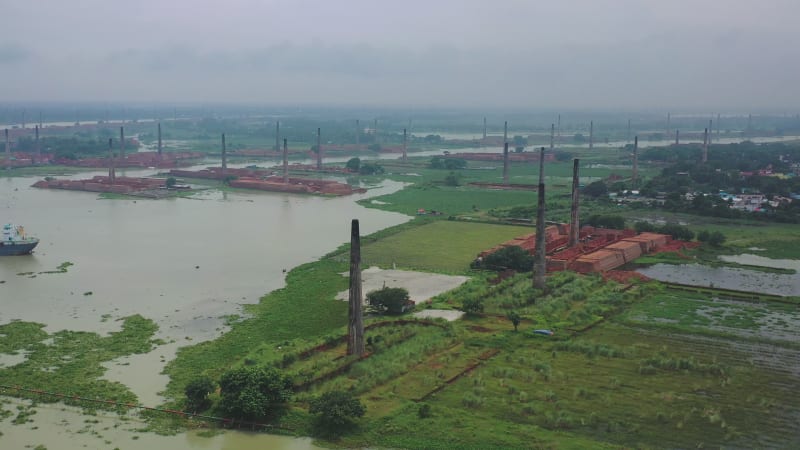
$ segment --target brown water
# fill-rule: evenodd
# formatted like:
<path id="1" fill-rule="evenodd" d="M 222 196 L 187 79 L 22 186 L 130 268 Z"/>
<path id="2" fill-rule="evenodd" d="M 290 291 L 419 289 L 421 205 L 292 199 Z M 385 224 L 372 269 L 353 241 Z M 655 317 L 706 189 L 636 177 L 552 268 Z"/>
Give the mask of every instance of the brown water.
<path id="1" fill-rule="evenodd" d="M 225 331 L 223 315 L 241 313 L 241 304 L 257 302 L 262 295 L 284 285 L 284 270 L 318 258 L 349 239 L 350 219 L 359 218 L 363 235 L 409 220 L 407 216 L 360 207 L 355 200 L 399 190 L 401 183 L 387 182 L 365 194 L 339 198 L 325 198 L 274 193 L 223 193 L 214 189 L 190 198 L 158 200 L 102 200 L 92 193 L 34 189 L 29 187 L 37 178 L 0 178 L 0 221 L 24 225 L 28 233 L 42 240 L 33 255 L 0 258 L 0 297 L 0 324 L 19 319 L 44 323 L 49 332 L 65 329 L 105 333 L 118 330 L 121 323 L 114 319 L 137 313 L 154 320 L 160 328 L 157 336 L 169 342 L 148 354 L 131 356 L 109 363 L 106 377 L 127 384 L 146 406 L 157 404 L 168 379 L 160 373 L 179 347 L 214 338 Z M 206 439 L 142 437 L 136 441 L 155 440 L 150 448 L 275 448 L 271 436 L 260 434 L 240 438 L 238 433 L 227 433 L 225 438 Z M 38 429 L 10 425 L 10 419 L 0 422 L 0 448 L 9 434 L 54 437 L 59 428 L 39 422 L 47 415 L 35 417 Z M 38 274 L 54 270 L 65 261 L 73 263 L 66 273 Z M 48 448 L 79 448 L 84 444 L 62 444 Z M 150 172 L 130 171 L 126 175 L 139 176 Z M 308 448 L 306 439 L 301 446 L 285 448 Z M 53 412 L 56 423 L 62 420 Z M 84 173 L 76 178 L 92 176 Z"/>
<path id="2" fill-rule="evenodd" d="M 777 274 L 739 268 L 723 267 L 713 267 L 697 264 L 674 265 L 670 264 L 657 264 L 636 270 L 648 277 L 661 281 L 706 287 L 712 287 L 787 296 L 795 296 L 800 295 L 800 273 L 790 274 Z"/>

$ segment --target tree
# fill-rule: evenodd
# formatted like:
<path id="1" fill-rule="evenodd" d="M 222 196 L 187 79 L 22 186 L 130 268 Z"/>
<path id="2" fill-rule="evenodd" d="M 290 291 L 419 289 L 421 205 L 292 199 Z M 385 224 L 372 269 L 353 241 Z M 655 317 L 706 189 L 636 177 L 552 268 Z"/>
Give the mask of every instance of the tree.
<path id="1" fill-rule="evenodd" d="M 391 314 L 402 314 L 409 304 L 410 299 L 408 291 L 403 288 L 394 288 L 384 286 L 383 288 L 367 293 L 366 298 L 368 304 L 372 307 L 382 312 L 387 312 Z"/>
<path id="2" fill-rule="evenodd" d="M 583 194 L 592 197 L 597 197 L 606 196 L 608 193 L 608 188 L 604 181 L 599 180 L 594 182 L 593 182 L 583 188 Z"/>
<path id="3" fill-rule="evenodd" d="M 202 410 L 208 408 L 208 395 L 215 390 L 216 386 L 214 382 L 210 377 L 203 375 L 193 380 L 185 387 L 184 392 L 187 398 L 186 403 L 187 408 L 195 410 Z"/>
<path id="4" fill-rule="evenodd" d="M 655 230 L 655 226 L 649 222 L 643 221 L 638 221 L 634 223 L 634 228 L 638 233 L 649 232 L 654 232 Z"/>
<path id="5" fill-rule="evenodd" d="M 292 397 L 292 380 L 280 373 L 275 367 L 242 367 L 225 372 L 220 379 L 221 408 L 233 417 L 238 419 L 253 420 L 264 418 L 276 414 L 283 405 Z"/>
<path id="6" fill-rule="evenodd" d="M 384 174 L 384 168 L 380 165 L 376 163 L 364 162 L 366 163 L 361 164 L 359 168 L 359 173 L 363 175 L 367 175 Z"/>
<path id="7" fill-rule="evenodd" d="M 686 227 L 678 224 L 672 223 L 668 223 L 657 229 L 659 233 L 671 235 L 674 239 L 689 241 L 694 238 L 694 233 Z"/>
<path id="8" fill-rule="evenodd" d="M 509 311 L 506 316 L 507 317 L 509 321 L 511 321 L 514 327 L 514 331 L 517 332 L 518 326 L 520 324 L 521 320 L 521 316 L 515 311 Z"/>
<path id="9" fill-rule="evenodd" d="M 525 250 L 518 246 L 508 246 L 500 249 L 488 255 L 481 259 L 476 260 L 471 266 L 478 269 L 483 268 L 491 270 L 500 271 L 510 269 L 520 272 L 528 272 L 532 270 L 533 266 L 533 257 Z"/>
<path id="10" fill-rule="evenodd" d="M 346 166 L 346 167 L 349 171 L 358 173 L 361 165 L 361 162 L 359 158 L 355 157 L 347 161 Z"/>
<path id="11" fill-rule="evenodd" d="M 614 229 L 625 229 L 625 221 L 623 217 L 614 215 L 592 215 L 586 220 L 586 224 L 599 228 Z"/>
<path id="12" fill-rule="evenodd" d="M 311 400 L 310 404 L 309 413 L 316 415 L 317 425 L 322 429 L 329 432 L 338 433 L 344 428 L 351 426 L 354 419 L 361 417 L 365 414 L 366 409 L 359 399 L 352 396 L 350 393 L 342 391 L 329 391 Z"/>
<path id="13" fill-rule="evenodd" d="M 177 182 L 176 178 L 174 177 L 168 177 L 165 182 L 165 186 L 168 188 L 171 188 L 175 186 Z"/>
<path id="14" fill-rule="evenodd" d="M 709 244 L 715 247 L 721 246 L 726 240 L 726 236 L 722 233 L 718 231 L 714 231 L 709 234 L 708 239 Z"/>
<path id="15" fill-rule="evenodd" d="M 443 183 L 447 186 L 451 186 L 456 187 L 460 185 L 460 179 L 459 175 L 454 172 L 450 172 L 445 178 Z"/>
<path id="16" fill-rule="evenodd" d="M 475 297 L 467 297 L 462 302 L 462 310 L 469 315 L 473 315 L 478 314 L 483 312 L 484 308 L 482 299 Z"/>

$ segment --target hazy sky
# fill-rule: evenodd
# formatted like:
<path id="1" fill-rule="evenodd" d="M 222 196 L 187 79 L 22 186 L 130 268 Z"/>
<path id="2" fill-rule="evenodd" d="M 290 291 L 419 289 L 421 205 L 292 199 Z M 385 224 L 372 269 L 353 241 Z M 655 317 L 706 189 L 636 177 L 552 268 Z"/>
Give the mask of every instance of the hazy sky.
<path id="1" fill-rule="evenodd" d="M 0 101 L 45 101 L 238 102 L 337 105 L 548 108 L 730 110 L 768 110 L 794 112 L 800 105 L 800 0 L 481 0 L 226 0 L 0 0 Z"/>

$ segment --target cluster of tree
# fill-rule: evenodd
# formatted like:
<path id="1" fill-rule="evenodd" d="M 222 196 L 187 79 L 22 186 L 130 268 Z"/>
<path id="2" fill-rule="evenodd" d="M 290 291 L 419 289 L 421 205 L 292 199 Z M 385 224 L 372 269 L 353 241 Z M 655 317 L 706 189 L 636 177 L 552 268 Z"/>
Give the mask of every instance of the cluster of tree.
<path id="1" fill-rule="evenodd" d="M 582 193 L 587 196 L 596 198 L 601 197 L 606 197 L 609 191 L 608 187 L 604 181 L 598 180 L 587 185 L 582 189 Z"/>
<path id="2" fill-rule="evenodd" d="M 718 231 L 714 231 L 710 232 L 706 230 L 703 230 L 697 233 L 697 240 L 701 242 L 707 243 L 713 246 L 717 247 L 722 245 L 726 240 L 726 236 L 722 233 Z"/>
<path id="3" fill-rule="evenodd" d="M 401 314 L 406 311 L 410 301 L 409 292 L 403 288 L 390 287 L 384 286 L 383 288 L 367 293 L 366 298 L 367 304 L 374 309 L 382 313 L 397 314 Z"/>
<path id="4" fill-rule="evenodd" d="M 534 259 L 527 251 L 518 246 L 506 246 L 482 258 L 478 258 L 472 262 L 470 267 L 474 269 L 484 269 L 498 271 L 511 269 L 520 272 L 528 272 L 532 270 Z"/>
<path id="5" fill-rule="evenodd" d="M 652 232 L 670 235 L 674 239 L 690 241 L 695 237 L 695 234 L 687 227 L 674 223 L 668 223 L 661 226 L 657 226 L 649 222 L 643 221 L 639 221 L 634 224 L 635 230 L 640 233 L 645 232 Z"/>
<path id="6" fill-rule="evenodd" d="M 77 159 L 84 156 L 105 156 L 108 152 L 108 138 L 113 138 L 113 136 L 106 137 L 102 136 L 98 138 L 94 137 L 88 137 L 84 139 L 76 137 L 46 137 L 40 139 L 40 147 L 42 152 L 54 154 L 55 158 L 68 159 Z M 34 153 L 36 149 L 35 138 L 24 136 L 26 137 L 20 137 L 17 143 L 16 150 L 21 152 Z M 126 140 L 126 150 L 133 150 L 139 146 L 137 141 Z M 114 146 L 114 151 L 118 153 L 119 143 L 115 139 Z"/>
<path id="7" fill-rule="evenodd" d="M 461 177 L 458 173 L 454 172 L 451 171 L 444 179 L 443 181 L 444 185 L 449 186 L 453 186 L 453 187 L 462 185 L 461 184 Z"/>
<path id="8" fill-rule="evenodd" d="M 358 170 L 359 174 L 364 175 L 377 175 L 385 173 L 384 167 L 375 162 L 365 162 L 359 164 L 359 168 Z"/>
<path id="9" fill-rule="evenodd" d="M 429 167 L 433 169 L 458 170 L 467 168 L 467 161 L 463 159 L 459 158 L 447 158 L 439 156 L 435 156 L 430 160 Z"/>
<path id="10" fill-rule="evenodd" d="M 310 404 L 309 413 L 315 416 L 315 425 L 318 431 L 326 435 L 338 435 L 350 428 L 354 425 L 354 420 L 363 416 L 366 412 L 366 408 L 359 399 L 355 397 L 350 393 L 343 391 L 336 390 L 327 392 L 311 400 Z"/>
<path id="11" fill-rule="evenodd" d="M 584 223 L 591 226 L 599 228 L 612 229 L 616 229 L 620 230 L 625 228 L 625 220 L 623 217 L 614 215 L 592 215 L 587 218 Z"/>
<path id="12" fill-rule="evenodd" d="M 272 367 L 245 366 L 225 372 L 220 379 L 220 408 L 232 417 L 247 420 L 259 420 L 277 415 L 292 395 L 292 384 L 291 379 Z"/>

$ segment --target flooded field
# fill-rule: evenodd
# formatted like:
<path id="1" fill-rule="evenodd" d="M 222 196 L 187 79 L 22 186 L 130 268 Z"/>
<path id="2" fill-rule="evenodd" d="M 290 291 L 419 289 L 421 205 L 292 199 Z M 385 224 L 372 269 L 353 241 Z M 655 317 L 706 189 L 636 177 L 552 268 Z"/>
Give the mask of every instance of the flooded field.
<path id="1" fill-rule="evenodd" d="M 285 271 L 326 254 L 348 239 L 350 219 L 360 218 L 363 235 L 409 220 L 406 216 L 361 207 L 354 202 L 362 198 L 399 190 L 401 183 L 387 182 L 366 194 L 342 198 L 325 198 L 274 193 L 230 193 L 208 190 L 190 198 L 159 200 L 103 200 L 91 193 L 33 189 L 29 187 L 37 178 L 0 178 L 0 206 L 2 221 L 24 225 L 29 234 L 42 240 L 33 255 L 0 258 L 0 296 L 3 300 L 0 325 L 14 320 L 33 321 L 45 324 L 47 333 L 61 330 L 92 331 L 102 335 L 120 330 L 120 318 L 137 313 L 159 324 L 158 338 L 167 343 L 146 354 L 123 357 L 105 365 L 109 370 L 104 377 L 124 383 L 149 407 L 157 404 L 168 379 L 160 373 L 179 347 L 211 339 L 225 332 L 225 318 L 241 313 L 241 304 L 257 302 L 263 294 L 283 286 Z M 11 425 L 10 420 L 0 421 L 0 446 L 14 449 L 49 441 L 66 432 L 58 412 L 34 416 L 36 428 Z M 155 440 L 149 448 L 251 448 L 231 443 L 240 437 L 212 438 L 165 438 L 147 435 L 136 442 Z M 254 448 L 276 448 L 268 436 L 256 435 L 252 439 Z M 20 355 L 2 355 L 0 362 L 5 367 L 19 363 Z M 146 176 L 148 171 L 128 171 L 125 175 Z M 145 448 L 125 445 L 119 448 Z M 93 443 L 89 448 L 104 448 Z M 66 448 L 55 444 L 50 448 Z"/>
<path id="2" fill-rule="evenodd" d="M 724 267 L 713 267 L 696 264 L 677 265 L 669 264 L 657 264 L 636 270 L 648 277 L 661 281 L 706 287 L 711 287 L 789 296 L 795 296 L 800 295 L 800 274 L 778 274 L 738 268 Z"/>

